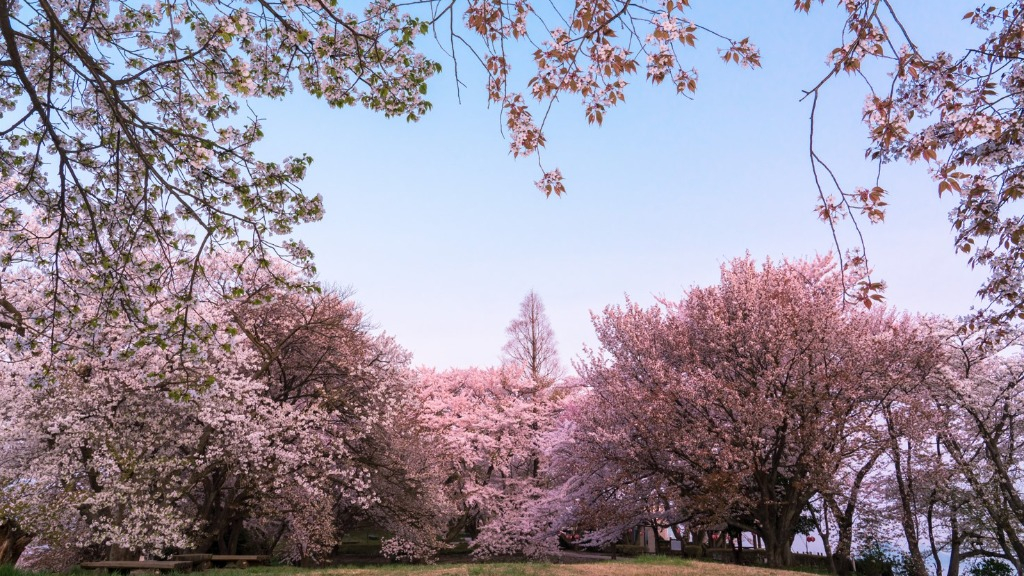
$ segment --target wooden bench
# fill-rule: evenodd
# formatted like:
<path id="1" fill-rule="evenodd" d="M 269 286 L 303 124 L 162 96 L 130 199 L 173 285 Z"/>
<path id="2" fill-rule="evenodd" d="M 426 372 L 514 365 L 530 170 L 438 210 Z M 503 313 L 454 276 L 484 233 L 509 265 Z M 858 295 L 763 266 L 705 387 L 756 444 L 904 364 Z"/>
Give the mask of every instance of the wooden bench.
<path id="1" fill-rule="evenodd" d="M 211 568 L 213 556 L 212 554 L 201 554 L 190 553 L 186 554 L 178 554 L 171 557 L 172 561 L 184 561 L 191 562 L 194 570 L 203 570 Z"/>
<path id="2" fill-rule="evenodd" d="M 193 563 L 189 561 L 100 561 L 98 562 L 84 562 L 80 565 L 82 569 L 93 570 L 104 569 L 110 572 L 121 574 L 126 574 L 131 571 L 136 570 L 154 570 L 158 572 L 170 571 L 183 572 L 187 572 L 191 571 Z"/>
<path id="3" fill-rule="evenodd" d="M 252 564 L 265 564 L 270 562 L 271 557 L 266 555 L 218 555 L 214 554 L 210 560 L 215 564 L 221 565 L 228 564 L 234 564 L 240 568 L 245 568 Z"/>

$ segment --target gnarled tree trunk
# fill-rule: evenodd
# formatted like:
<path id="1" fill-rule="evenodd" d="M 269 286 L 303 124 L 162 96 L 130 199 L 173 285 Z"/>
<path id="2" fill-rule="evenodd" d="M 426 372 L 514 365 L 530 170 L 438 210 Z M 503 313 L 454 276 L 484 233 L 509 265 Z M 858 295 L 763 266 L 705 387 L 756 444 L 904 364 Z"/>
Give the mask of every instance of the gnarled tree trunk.
<path id="1" fill-rule="evenodd" d="M 21 555 L 33 538 L 33 535 L 29 534 L 21 529 L 15 521 L 11 520 L 2 520 L 0 523 L 0 566 L 5 565 L 12 565 L 16 564 Z"/>

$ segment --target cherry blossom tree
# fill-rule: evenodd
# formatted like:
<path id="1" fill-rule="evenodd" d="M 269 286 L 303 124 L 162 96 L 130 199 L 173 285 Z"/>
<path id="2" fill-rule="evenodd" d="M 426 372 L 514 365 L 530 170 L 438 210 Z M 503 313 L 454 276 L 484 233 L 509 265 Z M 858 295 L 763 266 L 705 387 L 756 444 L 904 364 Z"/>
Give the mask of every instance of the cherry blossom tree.
<path id="1" fill-rule="evenodd" d="M 236 549 L 241 531 L 262 529 L 284 558 L 294 560 L 326 555 L 341 533 L 337 518 L 342 509 L 369 513 L 386 488 L 394 491 L 426 482 L 413 467 L 388 477 L 373 466 L 393 465 L 403 452 L 388 445 L 389 434 L 399 430 L 408 411 L 408 355 L 386 336 L 372 334 L 359 309 L 340 292 L 315 290 L 311 280 L 286 262 L 261 260 L 241 251 L 217 253 L 198 276 L 190 265 L 165 270 L 157 287 L 143 275 L 119 314 L 103 304 L 104 295 L 68 290 L 56 298 L 42 290 L 49 272 L 35 265 L 56 251 L 45 220 L 22 223 L 39 229 L 28 235 L 0 235 L 4 266 L 0 270 L 0 296 L 14 311 L 2 332 L 0 397 L 4 398 L 0 434 L 0 512 L 11 557 L 26 536 L 35 535 L 47 542 L 113 557 L 159 554 L 165 549 Z M 183 320 L 177 292 L 185 282 L 193 296 L 187 321 Z M 91 267 L 66 261 L 64 273 L 91 274 Z M 392 517 L 396 532 L 416 516 Z M 87 285 L 71 279 L 60 287 Z"/>
<path id="2" fill-rule="evenodd" d="M 430 426 L 430 419 L 419 402 L 415 378 L 410 378 L 409 389 L 390 406 L 391 418 L 385 419 L 364 439 L 356 451 L 359 461 L 367 468 L 375 500 L 374 504 L 361 514 L 390 535 L 382 543 L 382 555 L 399 560 L 432 561 L 438 550 L 449 546 L 448 538 L 452 519 L 458 516 L 459 509 L 450 489 L 451 469 L 446 465 L 449 461 L 443 450 L 447 445 Z M 361 512 L 351 507 L 348 511 Z"/>
<path id="3" fill-rule="evenodd" d="M 1019 496 L 1014 453 L 1015 392 L 1019 378 L 1019 354 L 1014 339 L 999 341 L 990 334 L 964 334 L 957 321 L 931 319 L 918 323 L 918 329 L 933 334 L 928 339 L 902 339 L 903 344 L 887 346 L 888 351 L 913 349 L 914 342 L 944 342 L 942 349 L 927 351 L 928 364 L 889 382 L 884 394 L 878 397 L 857 441 L 866 442 L 863 454 L 848 461 L 836 489 L 819 492 L 819 530 L 839 532 L 839 545 L 832 551 L 840 559 L 850 556 L 849 534 L 859 532 L 859 540 L 893 541 L 904 552 L 903 567 L 910 574 L 956 575 L 965 559 L 982 557 L 999 558 L 1015 565 L 1020 562 L 1014 547 L 1020 529 L 1008 503 Z M 1005 473 L 1005 480 L 998 479 L 1000 469 Z M 841 571 L 846 563 L 837 563 L 836 568 Z"/>
<path id="4" fill-rule="evenodd" d="M 453 369 L 441 372 L 424 368 L 419 370 L 415 386 L 423 432 L 435 448 L 432 455 L 442 465 L 444 498 L 437 498 L 438 508 L 449 507 L 447 540 L 466 532 L 476 555 L 519 553 L 535 555 L 551 552 L 557 542 L 557 518 L 562 501 L 549 469 L 553 465 L 551 449 L 561 432 L 559 416 L 565 397 L 565 378 L 559 362 L 554 334 L 539 296 L 532 291 L 522 300 L 519 316 L 511 321 L 506 330 L 508 337 L 500 368 Z"/>
<path id="5" fill-rule="evenodd" d="M 524 368 L 507 365 L 501 368 L 449 370 L 444 372 L 420 370 L 418 388 L 427 426 L 435 432 L 447 473 L 446 487 L 457 508 L 451 534 L 466 532 L 471 538 L 475 553 L 481 555 L 517 553 L 538 554 L 549 550 L 555 532 L 537 506 L 543 501 L 548 487 L 544 457 L 547 437 L 555 422 L 560 399 L 550 387 L 541 389 Z"/>
<path id="6" fill-rule="evenodd" d="M 369 519 L 391 535 L 385 551 L 392 556 L 420 559 L 430 556 L 443 543 L 451 507 L 443 488 L 445 470 L 436 464 L 440 455 L 430 448 L 437 445 L 427 431 L 416 396 L 413 374 L 408 368 L 409 354 L 386 335 L 373 335 L 363 317 L 362 311 L 342 292 L 329 290 L 289 292 L 264 304 L 241 306 L 236 312 L 236 322 L 259 350 L 263 361 L 255 375 L 270 375 L 270 398 L 305 410 L 314 405 L 330 413 L 328 428 L 323 429 L 325 440 L 345 448 L 333 466 L 337 469 L 358 469 L 372 496 L 372 502 L 344 496 L 352 490 L 341 481 L 329 500 L 333 530 L 340 536 L 356 522 Z"/>
<path id="7" fill-rule="evenodd" d="M 612 468 L 630 475 L 634 483 L 650 477 L 648 494 L 669 486 L 664 497 L 680 515 L 705 524 L 726 521 L 737 528 L 758 534 L 764 540 L 770 565 L 787 565 L 798 519 L 818 492 L 836 489 L 837 474 L 852 447 L 850 439 L 867 433 L 859 428 L 895 380 L 921 378 L 933 369 L 938 345 L 913 329 L 913 324 L 880 310 L 872 312 L 842 304 L 841 273 L 827 257 L 811 261 L 756 264 L 748 258 L 735 260 L 723 267 L 720 285 L 691 289 L 683 300 L 646 310 L 628 302 L 625 308 L 610 307 L 594 322 L 602 347 L 581 365 L 581 378 L 590 387 L 591 417 L 581 422 L 582 437 L 613 446 L 605 452 L 619 458 Z M 902 338 L 917 344 L 910 348 L 895 346 Z"/>
<path id="8" fill-rule="evenodd" d="M 1016 339 L 1004 340 L 1003 346 L 992 348 L 990 336 L 956 334 L 951 339 L 951 359 L 941 386 L 936 388 L 935 402 L 946 417 L 939 431 L 949 468 L 954 473 L 950 481 L 954 490 L 965 500 L 958 511 L 958 524 L 951 527 L 964 545 L 963 556 L 989 556 L 1009 561 L 1019 573 L 1024 563 L 1024 546 L 1022 540 L 1024 517 L 1021 513 L 1020 416 L 1022 408 L 1020 388 L 1024 372 Z"/>
<path id="9" fill-rule="evenodd" d="M 924 518 L 934 512 L 937 496 L 944 483 L 944 463 L 936 451 L 939 416 L 928 389 L 911 389 L 896 390 L 883 404 L 881 416 L 884 424 L 887 460 L 890 466 L 885 483 L 892 507 L 892 516 L 899 527 L 907 548 L 906 571 L 915 576 L 926 576 L 928 572 L 924 557 L 926 542 Z"/>
<path id="10" fill-rule="evenodd" d="M 258 520 L 265 530 L 289 547 L 290 553 L 296 560 L 323 554 L 344 528 L 336 523 L 339 508 L 367 510 L 369 499 L 359 491 L 373 492 L 367 444 L 374 437 L 388 438 L 387 429 L 395 415 L 393 408 L 405 391 L 408 355 L 388 337 L 372 335 L 360 310 L 344 293 L 332 289 L 283 291 L 273 282 L 248 281 L 240 287 L 245 296 L 236 298 L 230 308 L 231 327 L 242 333 L 259 358 L 247 371 L 252 380 L 266 383 L 265 397 L 276 405 L 286 406 L 321 426 L 314 438 L 300 436 L 280 442 L 308 443 L 320 456 L 288 470 L 286 475 L 313 478 L 325 475 L 322 491 L 315 499 L 316 511 L 303 504 L 311 497 L 290 487 L 288 503 L 267 502 L 267 484 L 277 481 L 278 470 L 266 470 L 266 477 L 224 469 L 215 471 L 216 481 L 200 492 L 198 509 L 205 512 L 206 537 L 195 546 L 199 549 L 211 548 L 234 554 L 241 531 L 250 529 L 253 520 Z M 307 539 L 318 532 L 324 540 L 324 549 L 311 550 Z M 359 484 L 368 487 L 353 491 L 351 471 L 356 471 Z"/>
<path id="11" fill-rule="evenodd" d="M 572 531 L 574 545 L 601 546 L 618 542 L 624 533 L 638 526 L 666 527 L 693 520 L 693 515 L 684 505 L 682 494 L 690 494 L 690 470 L 684 471 L 678 462 L 680 474 L 654 473 L 649 464 L 658 457 L 652 443 L 663 438 L 654 431 L 642 430 L 646 415 L 638 410 L 643 403 L 633 401 L 631 396 L 617 397 L 613 389 L 595 386 L 569 398 L 560 423 L 561 434 L 555 437 L 551 449 L 551 475 L 559 489 L 550 496 L 558 505 L 552 514 L 558 527 Z"/>
<path id="12" fill-rule="evenodd" d="M 1019 483 L 1016 479 L 1014 433 L 1020 354 L 1015 339 L 963 332 L 956 321 L 930 320 L 926 328 L 945 343 L 935 370 L 896 382 L 878 404 L 877 416 L 871 421 L 882 447 L 878 454 L 882 465 L 865 481 L 877 523 L 876 534 L 899 541 L 899 549 L 906 550 L 905 569 L 912 574 L 958 574 L 965 559 L 981 557 L 1000 558 L 1016 566 L 1021 562 L 1015 547 L 1021 531 L 1010 502 L 1019 497 Z"/>
<path id="13" fill-rule="evenodd" d="M 882 369 L 871 383 L 873 387 L 854 413 L 849 430 L 838 446 L 841 457 L 831 475 L 833 480 L 819 488 L 820 505 L 816 519 L 826 538 L 829 522 L 835 527 L 834 569 L 841 573 L 847 572 L 858 530 L 864 533 L 858 517 L 866 500 L 869 507 L 884 508 L 901 528 L 915 569 L 923 569 L 924 519 L 934 520 L 940 504 L 947 501 L 948 478 L 943 475 L 944 463 L 935 452 L 940 415 L 931 399 L 936 378 L 947 359 L 942 346 L 946 325 L 934 319 L 877 311 L 863 315 L 865 333 L 871 340 L 873 363 Z M 938 554 L 936 531 L 929 531 L 932 552 Z"/>
<path id="14" fill-rule="evenodd" d="M 205 342 L 194 332 L 184 335 L 183 347 L 167 344 L 173 332 L 141 334 L 109 321 L 81 327 L 63 324 L 49 314 L 44 295 L 35 301 L 13 298 L 34 320 L 49 324 L 47 338 L 60 342 L 59 348 L 38 347 L 28 335 L 20 342 L 7 341 L 9 357 L 3 379 L 4 394 L 15 401 L 5 404 L 5 446 L 16 449 L 3 475 L 16 478 L 25 486 L 25 497 L 59 502 L 61 507 L 35 527 L 32 532 L 59 532 L 69 515 L 82 530 L 76 536 L 80 546 L 95 544 L 110 547 L 112 557 L 170 546 L 184 547 L 196 526 L 184 507 L 188 493 L 207 467 L 241 458 L 254 469 L 270 465 L 275 456 L 266 436 L 281 428 L 268 419 L 270 406 L 252 395 L 254 383 L 238 376 L 237 365 L 249 360 L 244 350 L 232 349 L 242 343 L 227 333 L 207 332 Z M 17 289 L 19 284 L 39 279 L 23 270 L 21 278 L 4 278 L 4 290 Z M 88 305 L 90 300 L 82 295 L 75 304 Z M 157 299 L 153 313 L 163 307 Z"/>

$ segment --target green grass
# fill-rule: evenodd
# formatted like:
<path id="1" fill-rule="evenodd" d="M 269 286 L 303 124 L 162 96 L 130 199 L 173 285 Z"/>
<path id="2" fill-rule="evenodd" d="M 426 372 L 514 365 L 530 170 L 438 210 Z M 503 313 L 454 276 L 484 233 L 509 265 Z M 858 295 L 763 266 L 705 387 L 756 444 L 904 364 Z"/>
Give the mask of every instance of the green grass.
<path id="1" fill-rule="evenodd" d="M 547 562 L 464 562 L 427 565 L 391 564 L 345 565 L 317 568 L 300 568 L 288 566 L 254 566 L 246 569 L 232 568 L 219 568 L 203 572 L 205 576 L 412 576 L 788 576 L 792 576 L 793 572 L 730 564 L 682 559 L 676 556 L 654 555 L 643 555 L 638 557 L 559 564 Z M 98 576 L 97 572 L 77 570 L 66 574 L 39 573 L 17 570 L 9 566 L 0 566 L 0 576 Z M 185 576 L 203 576 L 193 573 Z"/>
<path id="2" fill-rule="evenodd" d="M 85 576 L 91 573 L 90 571 L 84 571 L 80 569 L 76 569 L 69 572 L 60 574 L 49 572 L 32 572 L 18 569 L 11 565 L 7 564 L 0 564 L 0 576 Z"/>
<path id="3" fill-rule="evenodd" d="M 0 565 L 0 576 L 21 576 L 25 573 L 16 569 L 11 565 Z"/>
<path id="4" fill-rule="evenodd" d="M 632 576 L 647 576 L 652 573 L 685 576 L 704 576 L 709 566 L 711 572 L 725 576 L 771 576 L 752 573 L 733 574 L 729 565 L 695 562 L 676 557 L 646 555 L 634 558 L 621 558 L 615 561 L 599 560 L 592 562 L 559 564 L 548 562 L 466 562 L 429 565 L 388 564 L 355 566 L 349 565 L 307 569 L 284 567 L 262 567 L 245 570 L 218 569 L 208 576 L 285 576 L 289 575 L 324 576 L 379 576 L 383 575 L 410 576 Z"/>
<path id="5" fill-rule="evenodd" d="M 648 565 L 681 566 L 689 566 L 691 561 L 677 556 L 657 555 L 641 555 L 628 561 L 633 564 Z"/>
<path id="6" fill-rule="evenodd" d="M 526 563 L 516 564 L 502 563 L 504 564 L 491 564 L 472 565 L 467 567 L 467 572 L 468 576 L 546 576 L 554 573 L 552 570 L 552 565 L 548 563 Z"/>

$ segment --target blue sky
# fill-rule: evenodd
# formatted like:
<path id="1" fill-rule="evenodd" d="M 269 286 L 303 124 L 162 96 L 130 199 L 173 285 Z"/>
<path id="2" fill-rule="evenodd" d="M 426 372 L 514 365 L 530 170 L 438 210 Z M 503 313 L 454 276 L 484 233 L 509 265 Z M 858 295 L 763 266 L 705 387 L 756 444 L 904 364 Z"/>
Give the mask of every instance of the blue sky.
<path id="1" fill-rule="evenodd" d="M 678 300 L 689 286 L 715 283 L 721 264 L 748 251 L 757 258 L 808 257 L 832 249 L 830 230 L 813 214 L 816 198 L 807 152 L 809 102 L 798 102 L 802 92 L 826 73 L 825 55 L 840 42 L 841 15 L 830 1 L 807 15 L 794 13 L 788 0 L 693 1 L 692 19 L 735 38 L 747 36 L 761 48 L 763 69 L 751 70 L 722 64 L 711 39 L 687 53 L 702 76 L 693 101 L 675 95 L 673 87 L 652 87 L 640 77 L 632 79 L 625 104 L 607 114 L 603 128 L 589 126 L 575 101 L 559 102 L 549 120 L 545 166 L 559 166 L 566 178 L 568 196 L 547 199 L 532 185 L 539 173 L 534 159 L 511 158 L 496 108 L 488 109 L 481 77 L 464 58 L 462 104 L 457 103 L 451 61 L 429 87 L 434 110 L 415 125 L 357 109 L 334 110 L 306 95 L 295 94 L 280 102 L 254 102 L 268 136 L 262 151 L 271 157 L 306 152 L 315 158 L 303 189 L 325 197 L 324 221 L 302 227 L 296 234 L 314 249 L 321 280 L 353 288 L 373 320 L 414 354 L 415 363 L 440 367 L 494 364 L 498 360 L 506 326 L 531 288 L 543 297 L 566 362 L 595 341 L 589 314 L 630 298 L 651 305 L 659 295 Z M 888 303 L 904 310 L 955 315 L 968 311 L 983 275 L 954 253 L 947 214 L 953 203 L 939 199 L 922 166 L 888 166 L 882 183 L 891 193 L 887 223 L 867 229 L 868 250 L 877 276 L 888 282 Z M 843 77 L 827 85 L 819 105 L 818 148 L 848 187 L 873 183 L 874 167 L 863 160 L 867 132 L 860 121 L 865 89 L 860 81 Z M 962 49 L 976 40 L 959 19 L 968 8 L 961 2 L 907 3 L 904 22 L 925 51 Z"/>

